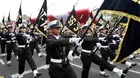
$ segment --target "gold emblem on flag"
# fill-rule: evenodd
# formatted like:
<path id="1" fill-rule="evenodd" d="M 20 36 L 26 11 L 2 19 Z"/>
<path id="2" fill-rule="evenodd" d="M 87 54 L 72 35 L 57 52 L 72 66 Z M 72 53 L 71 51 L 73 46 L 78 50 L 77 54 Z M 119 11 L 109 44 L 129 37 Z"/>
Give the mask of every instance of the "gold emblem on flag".
<path id="1" fill-rule="evenodd" d="M 0 76 L 0 78 L 5 78 L 2 76 Z"/>
<path id="2" fill-rule="evenodd" d="M 131 0 L 134 2 L 140 4 L 140 0 Z"/>

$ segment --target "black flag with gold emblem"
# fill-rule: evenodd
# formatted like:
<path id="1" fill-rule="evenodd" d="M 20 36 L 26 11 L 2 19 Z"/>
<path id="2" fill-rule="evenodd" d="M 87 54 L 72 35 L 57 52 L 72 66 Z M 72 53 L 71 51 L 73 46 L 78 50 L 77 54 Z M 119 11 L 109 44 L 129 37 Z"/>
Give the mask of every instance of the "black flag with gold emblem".
<path id="1" fill-rule="evenodd" d="M 79 34 L 79 29 L 80 27 L 78 22 L 76 18 L 76 13 L 75 8 L 74 6 L 65 24 L 66 27 L 70 30 L 77 35 Z"/>
<path id="2" fill-rule="evenodd" d="M 17 18 L 16 24 L 18 28 L 22 23 L 22 12 L 21 5 L 23 4 L 20 4 L 20 5 Z"/>
<path id="3" fill-rule="evenodd" d="M 46 37 L 45 33 L 46 34 L 48 20 L 47 19 L 47 2 L 48 1 L 44 0 L 44 2 L 41 8 L 35 23 L 36 26 L 37 24 L 37 29 L 36 27 L 37 31 L 38 31 L 44 36 Z"/>
<path id="4" fill-rule="evenodd" d="M 87 19 L 86 24 L 90 24 L 93 18 L 93 14 L 92 11 Z"/>
<path id="5" fill-rule="evenodd" d="M 133 52 L 139 48 L 140 48 L 140 35 L 137 34 L 140 33 L 140 0 L 114 0 L 115 2 L 111 5 L 114 6 L 111 10 L 105 9 L 101 11 L 104 12 L 105 12 L 114 14 L 122 16 L 126 18 L 127 18 L 126 26 L 124 31 L 124 35 L 122 36 L 122 40 L 120 42 L 119 47 L 117 53 L 117 55 L 113 61 L 117 63 L 123 62 L 123 61 L 127 60 L 129 55 L 133 54 Z"/>

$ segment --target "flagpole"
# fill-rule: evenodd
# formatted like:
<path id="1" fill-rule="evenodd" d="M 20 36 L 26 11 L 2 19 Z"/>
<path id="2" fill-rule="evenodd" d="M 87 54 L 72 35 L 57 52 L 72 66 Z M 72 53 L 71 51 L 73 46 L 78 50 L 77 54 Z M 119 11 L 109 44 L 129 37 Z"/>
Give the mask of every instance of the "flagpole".
<path id="1" fill-rule="evenodd" d="M 78 21 L 79 23 L 83 17 L 83 15 L 81 15 Z"/>
<path id="2" fill-rule="evenodd" d="M 74 7 L 78 4 L 79 0 L 77 0 L 74 6 Z"/>
<path id="3" fill-rule="evenodd" d="M 24 0 L 21 0 L 20 4 L 22 4 L 22 1 Z"/>

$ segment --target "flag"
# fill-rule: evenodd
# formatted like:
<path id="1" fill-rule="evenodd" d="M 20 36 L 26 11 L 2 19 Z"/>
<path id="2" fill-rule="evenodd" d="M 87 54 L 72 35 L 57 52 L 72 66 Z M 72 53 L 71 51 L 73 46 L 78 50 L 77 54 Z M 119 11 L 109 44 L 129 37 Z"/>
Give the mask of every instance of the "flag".
<path id="1" fill-rule="evenodd" d="M 118 0 L 104 0 L 104 1 L 100 8 L 101 10 L 106 9 L 106 10 L 113 9 L 117 3 Z"/>
<path id="2" fill-rule="evenodd" d="M 22 23 L 22 12 L 21 5 L 23 4 L 20 4 L 20 5 L 17 18 L 16 24 L 18 28 Z"/>
<path id="3" fill-rule="evenodd" d="M 63 18 L 61 18 L 60 21 L 62 25 L 64 25 Z"/>
<path id="4" fill-rule="evenodd" d="M 86 24 L 90 24 L 93 18 L 93 13 L 91 12 L 86 22 Z"/>
<path id="5" fill-rule="evenodd" d="M 8 30 L 5 23 L 5 16 L 3 16 L 2 22 L 5 28 Z"/>
<path id="6" fill-rule="evenodd" d="M 102 12 L 112 13 L 113 14 L 120 15 L 126 18 L 127 18 L 126 27 L 124 31 L 124 34 L 121 41 L 120 42 L 116 57 L 115 58 L 113 61 L 117 63 L 120 63 L 127 60 L 129 55 L 133 54 L 133 52 L 137 50 L 140 46 L 140 35 L 137 34 L 140 33 L 140 1 L 138 0 L 116 0 L 112 3 L 111 7 L 112 6 L 114 7 L 110 9 L 102 9 Z M 115 2 L 117 3 L 114 3 Z"/>
<path id="7" fill-rule="evenodd" d="M 3 16 L 2 22 L 5 27 L 5 16 Z"/>
<path id="8" fill-rule="evenodd" d="M 7 25 L 11 25 L 10 15 L 10 11 L 9 10 L 8 20 Z"/>
<path id="9" fill-rule="evenodd" d="M 68 18 L 67 19 L 66 23 L 65 24 L 66 27 L 70 30 L 77 35 L 79 34 L 79 29 L 80 27 L 76 18 L 76 13 L 75 8 L 74 6 Z"/>
<path id="10" fill-rule="evenodd" d="M 47 1 L 45 0 L 44 1 L 39 13 L 34 26 L 38 25 L 37 26 L 36 30 L 37 28 L 37 32 L 38 30 L 43 36 L 48 37 L 46 36 L 47 24 L 48 23 L 47 16 Z"/>
<path id="11" fill-rule="evenodd" d="M 10 19 L 10 10 L 9 13 L 8 18 L 8 22 L 9 24 L 11 20 Z"/>

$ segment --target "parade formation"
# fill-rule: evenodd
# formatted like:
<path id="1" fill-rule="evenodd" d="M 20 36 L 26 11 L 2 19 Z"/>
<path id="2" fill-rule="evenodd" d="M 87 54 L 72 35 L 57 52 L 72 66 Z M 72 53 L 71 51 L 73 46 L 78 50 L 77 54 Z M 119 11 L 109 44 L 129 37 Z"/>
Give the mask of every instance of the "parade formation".
<path id="1" fill-rule="evenodd" d="M 57 19 L 51 16 L 47 16 L 47 0 L 44 0 L 43 4 L 37 17 L 38 18 L 31 18 L 26 19 L 26 23 L 22 21 L 22 4 L 21 2 L 16 22 L 11 22 L 10 17 L 10 12 L 8 17 L 8 21 L 6 23 L 4 17 L 2 21 L 3 25 L 0 28 L 0 78 L 102 78 L 106 77 L 113 78 L 132 78 L 134 74 L 127 74 L 134 71 L 130 69 L 136 68 L 139 63 L 134 61 L 130 62 L 138 57 L 139 57 L 140 39 L 140 9 L 139 0 L 104 0 L 100 8 L 92 11 L 85 10 L 75 11 L 75 4 L 70 12 L 66 20 L 64 20 L 62 16 L 61 19 Z M 95 73 L 90 73 L 90 69 L 94 70 Z M 32 76 L 25 76 L 29 73 L 32 73 Z M 113 76 L 107 72 L 113 73 L 115 75 Z M 80 66 L 73 63 L 78 63 L 82 65 Z M 80 68 L 77 73 L 76 67 Z M 14 71 L 16 74 L 12 75 Z M 41 68 L 44 71 L 40 71 Z M 138 71 L 136 74 L 140 74 Z M 6 63 L 3 62 L 4 59 Z M 42 67 L 37 67 L 42 65 Z"/>

